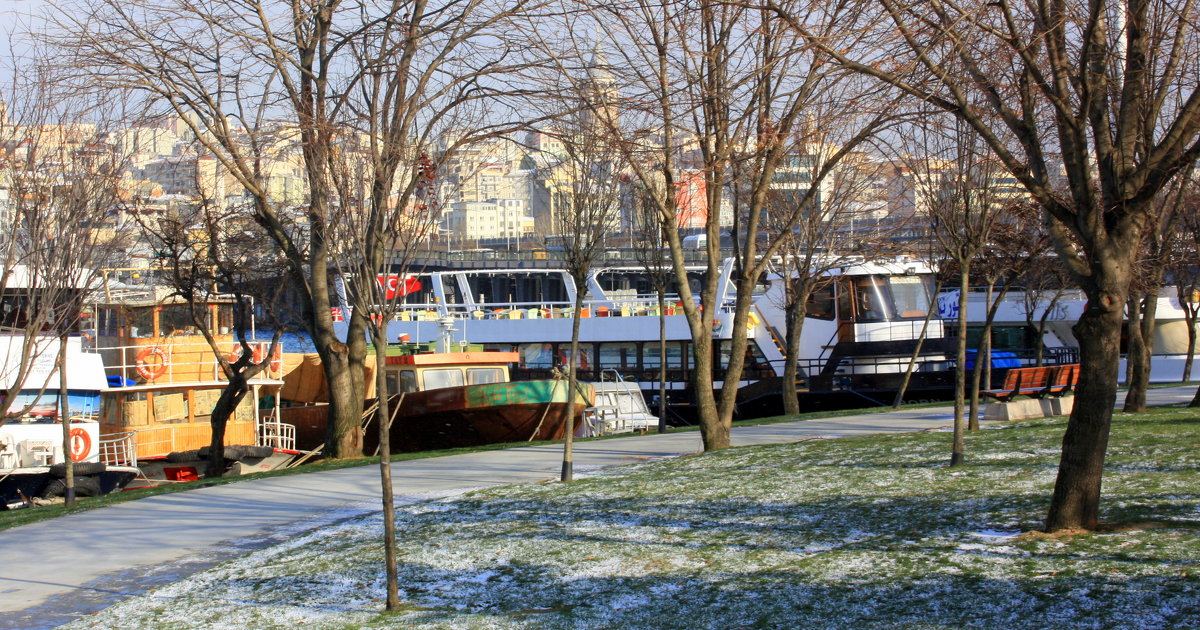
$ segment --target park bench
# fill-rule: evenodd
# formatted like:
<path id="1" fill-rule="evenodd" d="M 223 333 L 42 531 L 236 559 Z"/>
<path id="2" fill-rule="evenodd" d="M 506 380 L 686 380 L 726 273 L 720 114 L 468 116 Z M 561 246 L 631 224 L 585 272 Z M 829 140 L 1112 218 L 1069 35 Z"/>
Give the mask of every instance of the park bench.
<path id="1" fill-rule="evenodd" d="M 1047 396 L 1062 396 L 1073 391 L 1078 381 L 1080 365 L 1076 364 L 1064 364 L 1066 365 L 1021 368 L 1009 369 L 1002 387 L 981 392 L 985 396 L 1001 402 L 1006 402 L 1019 395 L 1040 398 Z"/>

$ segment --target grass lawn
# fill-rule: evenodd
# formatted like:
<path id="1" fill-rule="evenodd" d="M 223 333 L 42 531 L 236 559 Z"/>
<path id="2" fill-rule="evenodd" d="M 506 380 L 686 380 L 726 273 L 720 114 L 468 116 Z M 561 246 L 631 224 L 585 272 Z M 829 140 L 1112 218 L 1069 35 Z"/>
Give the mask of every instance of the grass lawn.
<path id="1" fill-rule="evenodd" d="M 968 435 L 966 466 L 950 469 L 948 433 L 901 434 L 745 448 L 611 469 L 568 485 L 550 483 L 493 489 L 398 508 L 402 611 L 382 615 L 383 579 L 380 515 L 354 518 L 232 561 L 82 619 L 75 628 L 636 628 L 1196 628 L 1200 617 L 1200 411 L 1160 408 L 1142 415 L 1115 414 L 1104 489 L 1103 518 L 1111 527 L 1097 533 L 1052 537 L 1037 533 L 1054 483 L 1064 418 L 1017 423 Z"/>

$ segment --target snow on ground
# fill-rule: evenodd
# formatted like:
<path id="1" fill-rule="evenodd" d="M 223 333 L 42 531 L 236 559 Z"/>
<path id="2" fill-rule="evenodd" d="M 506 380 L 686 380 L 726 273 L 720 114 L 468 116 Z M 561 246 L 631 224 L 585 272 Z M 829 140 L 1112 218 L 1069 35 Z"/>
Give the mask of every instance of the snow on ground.
<path id="1" fill-rule="evenodd" d="M 384 593 L 380 513 L 360 515 L 305 533 L 78 621 L 75 628 L 667 628 L 1046 628 L 1200 628 L 1197 456 L 1185 445 L 1200 442 L 1200 421 L 1193 417 L 1122 440 L 1122 428 L 1115 429 L 1105 487 L 1107 518 L 1165 524 L 1066 539 L 1017 535 L 1038 528 L 1054 478 L 1062 425 L 1046 421 L 969 436 L 967 467 L 947 468 L 948 436 L 938 434 L 888 436 L 733 449 L 724 452 L 596 471 L 572 484 L 528 484 L 405 503 L 397 508 L 402 611 L 381 616 Z"/>

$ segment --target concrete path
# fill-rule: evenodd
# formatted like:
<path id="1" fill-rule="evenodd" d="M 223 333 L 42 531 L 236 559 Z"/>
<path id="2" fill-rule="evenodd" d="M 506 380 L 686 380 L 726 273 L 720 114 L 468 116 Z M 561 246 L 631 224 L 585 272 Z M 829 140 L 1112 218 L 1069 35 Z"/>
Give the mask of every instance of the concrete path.
<path id="1" fill-rule="evenodd" d="M 250 481 L 128 502 L 0 532 L 0 629 L 52 628 L 113 604 L 121 599 L 321 525 L 378 509 L 378 467 L 363 467 Z M 392 465 L 398 502 L 406 502 L 456 494 L 473 488 L 557 479 L 561 465 L 561 446 L 551 445 L 406 461 Z M 938 407 L 733 429 L 733 445 L 787 443 L 805 439 L 948 428 L 953 420 L 950 408 Z M 577 443 L 575 453 L 576 472 L 701 451 L 699 432 L 648 435 Z M 1195 389 L 1183 387 L 1151 390 L 1150 405 L 1190 401 Z"/>

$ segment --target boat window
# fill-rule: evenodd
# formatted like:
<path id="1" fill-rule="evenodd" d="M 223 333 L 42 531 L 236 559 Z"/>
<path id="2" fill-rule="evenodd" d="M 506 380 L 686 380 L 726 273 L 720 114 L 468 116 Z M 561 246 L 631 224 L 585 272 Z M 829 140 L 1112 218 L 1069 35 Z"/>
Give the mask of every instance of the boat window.
<path id="1" fill-rule="evenodd" d="M 443 276 L 443 281 L 442 286 L 446 304 L 460 304 L 464 302 L 459 293 L 459 287 L 456 276 Z"/>
<path id="2" fill-rule="evenodd" d="M 400 379 L 400 392 L 414 392 L 419 391 L 415 372 L 411 370 L 404 370 L 399 373 Z"/>
<path id="3" fill-rule="evenodd" d="M 642 360 L 644 369 L 657 369 L 661 366 L 660 361 L 660 352 L 659 343 L 655 342 L 646 342 L 642 348 Z M 666 346 L 667 355 L 667 367 L 672 368 L 678 368 L 682 366 L 681 359 L 681 348 L 679 344 L 669 342 Z"/>
<path id="4" fill-rule="evenodd" d="M 430 390 L 443 388 L 463 386 L 463 373 L 461 369 L 457 368 L 449 368 L 445 369 L 427 369 L 422 372 L 422 376 L 424 384 L 424 390 Z"/>
<path id="5" fill-rule="evenodd" d="M 766 294 L 769 290 L 773 281 L 768 279 L 765 274 L 756 282 L 752 292 L 754 296 L 760 296 Z"/>
<path id="6" fill-rule="evenodd" d="M 912 276 L 894 276 L 889 279 L 891 291 L 894 299 L 896 311 L 901 318 L 923 318 L 928 311 L 930 304 L 931 287 L 928 277 Z"/>
<path id="7" fill-rule="evenodd" d="M 833 320 L 835 315 L 834 300 L 834 291 L 832 283 L 816 289 L 810 295 L 806 307 L 806 317 L 827 320 Z"/>
<path id="8" fill-rule="evenodd" d="M 520 344 L 519 349 L 520 354 L 524 367 L 535 368 L 549 368 L 554 366 L 554 357 L 552 344 L 546 343 L 532 343 L 530 344 Z"/>
<path id="9" fill-rule="evenodd" d="M 874 276 L 862 276 L 854 279 L 853 283 L 856 308 L 856 321 L 872 321 L 887 320 L 889 316 L 888 308 L 889 302 L 887 295 L 885 280 Z"/>
<path id="10" fill-rule="evenodd" d="M 399 393 L 398 380 L 398 374 L 395 372 L 390 372 L 385 374 L 385 380 L 386 394 L 389 396 L 394 396 Z"/>
<path id="11" fill-rule="evenodd" d="M 593 368 L 595 358 L 591 343 L 579 343 L 579 353 L 576 363 L 576 369 L 589 370 Z M 569 365 L 569 359 L 571 355 L 571 348 L 569 343 L 559 344 L 559 363 L 564 366 Z"/>
<path id="12" fill-rule="evenodd" d="M 467 372 L 468 380 L 468 384 L 473 385 L 481 384 L 500 383 L 505 381 L 502 368 L 494 367 L 488 368 L 468 368 Z"/>
<path id="13" fill-rule="evenodd" d="M 150 337 L 154 334 L 153 325 L 153 308 L 138 308 L 129 310 L 127 324 L 129 326 L 128 333 L 130 337 L 141 338 Z"/>
<path id="14" fill-rule="evenodd" d="M 159 315 L 159 329 L 162 336 L 167 336 L 173 334 L 199 334 L 191 316 L 190 306 L 183 304 L 162 306 Z"/>
<path id="15" fill-rule="evenodd" d="M 638 356 L 636 344 L 631 342 L 623 342 L 621 343 L 605 343 L 599 345 L 599 359 L 601 368 L 636 368 Z"/>

